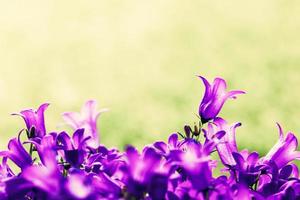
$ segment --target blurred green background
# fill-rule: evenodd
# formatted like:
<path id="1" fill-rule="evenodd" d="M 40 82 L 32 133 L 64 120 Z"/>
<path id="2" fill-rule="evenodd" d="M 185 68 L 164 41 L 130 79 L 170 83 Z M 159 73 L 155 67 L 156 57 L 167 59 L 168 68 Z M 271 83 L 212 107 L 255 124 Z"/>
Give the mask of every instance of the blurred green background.
<path id="1" fill-rule="evenodd" d="M 120 0 L 98 1 L 66 1 L 58 0 L 38 1 L 0 0 L 0 127 L 1 149 L 5 149 L 9 137 L 14 136 L 23 125 L 22 120 L 9 114 L 30 107 L 36 108 L 43 102 L 50 102 L 51 106 L 46 112 L 47 130 L 60 130 L 66 126 L 58 126 L 62 121 L 60 114 L 65 111 L 77 111 L 87 99 L 97 99 L 101 108 L 109 108 L 110 112 L 103 114 L 99 122 L 101 129 L 101 142 L 107 145 L 122 148 L 126 144 L 131 143 L 139 147 L 155 140 L 165 140 L 171 132 L 180 131 L 185 123 L 193 124 L 204 89 L 202 83 L 194 75 L 201 74 L 210 80 L 219 75 L 228 81 L 229 89 L 241 89 L 247 91 L 246 95 L 241 96 L 235 101 L 228 101 L 221 114 L 230 122 L 240 121 L 244 125 L 237 130 L 237 137 L 240 148 L 256 149 L 262 153 L 267 151 L 278 138 L 275 122 L 280 122 L 286 131 L 290 130 L 300 136 L 300 103 L 299 99 L 300 73 L 300 1 L 290 0 L 242 1 L 238 0 L 190 1 L 160 0 L 144 1 Z"/>

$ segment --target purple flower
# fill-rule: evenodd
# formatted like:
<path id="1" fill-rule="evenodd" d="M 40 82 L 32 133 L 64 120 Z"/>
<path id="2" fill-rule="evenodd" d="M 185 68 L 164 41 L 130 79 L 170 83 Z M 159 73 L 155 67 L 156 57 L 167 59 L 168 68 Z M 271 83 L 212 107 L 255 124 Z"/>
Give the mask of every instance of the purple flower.
<path id="1" fill-rule="evenodd" d="M 30 182 L 29 182 L 25 179 L 19 176 L 15 176 L 3 182 L 5 185 L 5 194 L 3 195 L 0 194 L 1 199 L 6 200 L 14 199 L 18 200 L 22 200 L 26 198 L 24 197 L 28 197 L 32 199 L 32 197 L 35 197 L 39 199 L 43 199 L 43 198 L 40 194 L 39 196 L 31 194 L 32 190 L 34 189 L 34 185 Z"/>
<path id="2" fill-rule="evenodd" d="M 94 195 L 95 195 L 93 189 L 92 181 L 91 177 L 90 177 L 85 174 L 81 172 L 76 172 L 78 173 L 71 173 L 68 177 L 67 182 L 66 180 L 65 187 L 68 192 L 69 192 L 69 196 L 73 197 L 71 198 L 74 199 L 88 199 Z"/>
<path id="3" fill-rule="evenodd" d="M 27 151 L 25 149 L 22 144 L 20 140 L 20 136 L 21 132 L 20 131 L 18 138 L 14 138 L 9 141 L 8 146 L 8 151 L 4 151 L 0 152 L 0 156 L 5 157 L 7 157 L 13 161 L 16 165 L 22 169 L 32 165 L 33 161 L 31 157 Z"/>
<path id="4" fill-rule="evenodd" d="M 261 159 L 261 162 L 265 163 L 270 161 L 274 161 L 279 169 L 281 168 L 291 161 L 295 160 L 300 158 L 300 153 L 298 150 L 297 152 L 298 142 L 296 136 L 292 133 L 289 132 L 285 138 L 284 134 L 282 129 L 280 125 L 277 123 L 279 130 L 279 139 L 277 143 L 273 146 L 266 156 Z"/>
<path id="5" fill-rule="evenodd" d="M 288 165 L 284 166 L 281 170 L 278 169 L 275 163 L 271 161 L 264 170 L 266 172 L 263 172 L 259 179 L 258 187 L 257 191 L 265 197 L 267 197 L 270 199 L 276 198 L 284 196 L 288 193 L 289 188 L 296 189 L 295 192 L 297 191 L 297 196 L 299 196 L 300 194 L 300 183 L 298 177 L 298 170 L 296 166 L 292 164 L 293 165 Z"/>
<path id="6" fill-rule="evenodd" d="M 127 163 L 122 170 L 124 171 L 123 181 L 127 186 L 127 192 L 129 197 L 134 197 L 138 199 L 143 198 L 146 192 L 153 198 L 156 199 L 164 199 L 165 194 L 167 191 L 168 169 L 164 167 L 161 160 L 163 158 L 157 153 L 156 153 L 154 149 L 150 147 L 146 147 L 143 152 L 141 156 L 136 149 L 130 146 L 126 150 Z"/>
<path id="7" fill-rule="evenodd" d="M 18 115 L 22 117 L 24 119 L 27 129 L 29 132 L 30 133 L 32 128 L 34 128 L 34 132 L 33 135 L 28 136 L 31 138 L 39 137 L 39 138 L 43 137 L 46 133 L 44 118 L 44 113 L 47 108 L 50 105 L 47 103 L 45 103 L 41 105 L 40 106 L 36 111 L 32 109 L 27 109 L 23 110 L 19 113 L 13 113 L 13 115 Z"/>
<path id="8" fill-rule="evenodd" d="M 180 172 L 185 176 L 186 175 L 187 177 L 191 182 L 198 190 L 202 190 L 208 188 L 209 185 L 212 178 L 212 170 L 211 161 L 212 161 L 209 155 L 210 152 L 207 152 L 204 146 L 203 147 L 200 143 L 194 142 L 188 142 L 185 147 L 184 151 L 177 151 L 172 152 L 172 156 L 175 161 L 177 161 L 178 165 L 184 171 Z"/>
<path id="9" fill-rule="evenodd" d="M 63 184 L 63 177 L 59 169 L 57 160 L 56 159 L 56 153 L 53 149 L 47 148 L 43 148 L 41 153 L 39 154 L 43 154 L 43 164 L 35 165 L 30 166 L 23 170 L 21 174 L 21 177 L 25 179 L 37 188 L 45 192 L 50 196 L 57 199 L 61 192 Z"/>
<path id="10" fill-rule="evenodd" d="M 0 164 L 0 186 L 1 188 L 1 184 L 2 180 L 10 177 L 14 176 L 14 174 L 10 168 L 7 164 L 7 157 L 3 157 L 2 160 L 2 164 Z"/>
<path id="11" fill-rule="evenodd" d="M 114 180 L 106 174 L 104 173 L 99 173 L 96 175 L 97 174 L 92 174 L 90 175 L 91 179 L 91 185 L 93 186 L 95 193 L 97 193 L 101 198 L 99 199 L 121 199 L 122 193 L 121 186 L 123 186 L 124 185 L 117 180 Z M 94 199 L 96 198 L 91 198 Z"/>
<path id="12" fill-rule="evenodd" d="M 257 163 L 259 158 L 259 154 L 256 152 L 249 153 L 247 150 L 244 150 L 240 152 L 233 152 L 232 154 L 236 164 L 233 168 L 233 172 L 237 182 L 241 183 L 248 186 L 252 186 L 254 184 L 258 181 L 259 174 L 261 173 L 262 166 Z"/>
<path id="13" fill-rule="evenodd" d="M 158 153 L 166 157 L 167 159 L 169 156 L 171 151 L 176 150 L 182 149 L 181 148 L 183 142 L 178 140 L 178 134 L 176 133 L 174 133 L 170 135 L 168 139 L 168 144 L 162 141 L 158 141 L 153 144 L 154 147 Z"/>
<path id="14" fill-rule="evenodd" d="M 298 143 L 295 134 L 289 133 L 284 137 L 281 127 L 278 124 L 280 137 L 278 141 L 265 157 L 259 158 L 259 153 L 246 150 L 238 151 L 235 136 L 235 129 L 242 124 L 238 123 L 230 125 L 223 119 L 217 116 L 227 98 L 234 98 L 243 91 L 234 91 L 226 92 L 226 82 L 222 79 L 216 78 L 212 86 L 201 76 L 206 88 L 204 96 L 199 109 L 201 120 L 193 129 L 188 125 L 184 126 L 185 135 L 178 133 L 171 134 L 167 142 L 157 141 L 150 145 L 146 145 L 140 153 L 134 147 L 128 146 L 124 153 L 115 148 L 109 148 L 104 145 L 99 145 L 97 125 L 97 119 L 100 113 L 96 109 L 96 102 L 91 100 L 86 103 L 82 109 L 81 113 L 65 113 L 63 116 L 66 122 L 76 130 L 71 137 L 64 131 L 58 134 L 54 132 L 46 134 L 44 119 L 44 112 L 48 105 L 43 103 L 37 111 L 30 109 L 22 111 L 18 115 L 22 116 L 26 124 L 28 140 L 22 143 L 20 139 L 21 130 L 17 138 L 12 138 L 8 144 L 8 150 L 0 152 L 0 199 L 7 200 L 12 199 L 21 200 L 25 199 L 46 200 L 52 200 L 65 199 L 69 200 L 120 199 L 162 200 L 199 199 L 270 199 L 300 199 L 300 183 L 298 166 L 292 162 L 300 158 L 300 153 L 297 149 Z M 225 165 L 225 169 L 221 169 L 223 175 L 217 176 L 215 172 L 219 160 Z M 9 160 L 16 164 L 20 169 L 13 172 Z M 220 159 L 213 160 L 216 150 Z M 29 152 L 24 148 L 29 144 Z"/>
<path id="15" fill-rule="evenodd" d="M 215 79 L 212 86 L 211 85 L 204 77 L 200 76 L 198 77 L 202 79 L 202 80 L 205 86 L 205 91 L 204 96 L 200 104 L 199 109 L 199 114 L 201 118 L 201 120 L 203 124 L 215 118 L 219 113 L 223 105 L 228 98 L 236 98 L 236 95 L 240 94 L 244 94 L 245 92 L 237 90 L 228 92 L 226 90 L 226 81 L 220 78 L 215 78 Z"/>
<path id="16" fill-rule="evenodd" d="M 238 152 L 238 150 L 235 137 L 235 129 L 240 126 L 241 126 L 241 123 L 235 123 L 231 125 L 227 125 L 229 124 L 223 119 L 218 117 L 214 119 L 213 123 L 209 123 L 208 126 L 208 130 L 204 132 L 206 133 L 206 137 L 211 137 L 216 133 L 220 131 L 225 131 L 225 135 L 221 138 L 219 142 L 216 146 L 219 155 L 221 160 L 224 165 L 235 165 L 236 163 L 232 155 L 233 152 Z M 215 125 L 216 129 L 215 129 L 213 125 Z"/>
<path id="17" fill-rule="evenodd" d="M 80 166 L 84 161 L 84 157 L 86 154 L 86 148 L 87 142 L 90 138 L 90 136 L 88 137 L 84 137 L 84 133 L 85 129 L 77 129 L 74 133 L 72 138 L 65 132 L 60 132 L 62 133 L 58 134 L 57 139 L 58 147 L 61 147 L 64 153 L 64 157 L 66 161 L 74 167 L 80 167 Z"/>
<path id="18" fill-rule="evenodd" d="M 106 111 L 107 111 L 107 109 L 103 109 L 99 111 L 97 109 L 97 102 L 93 100 L 90 100 L 86 102 L 82 108 L 80 113 L 74 112 L 67 112 L 63 114 L 63 118 L 68 125 L 69 125 L 75 130 L 83 128 L 85 129 L 85 133 L 84 131 L 85 137 L 91 136 L 90 137 L 92 138 L 88 141 L 88 145 L 95 148 L 99 145 L 99 131 L 97 127 L 97 120 L 100 115 L 101 114 Z"/>
<path id="19" fill-rule="evenodd" d="M 87 171 L 91 171 L 95 173 L 104 172 L 108 175 L 110 176 L 114 176 L 115 172 L 116 173 L 120 166 L 121 166 L 125 163 L 123 153 L 120 153 L 117 149 L 113 148 L 114 149 L 107 149 L 105 146 L 101 145 L 96 149 L 90 149 L 90 151 L 91 155 L 86 159 L 86 163 L 84 163 L 86 170 Z"/>
<path id="20" fill-rule="evenodd" d="M 46 163 L 48 159 L 46 154 L 44 153 L 48 150 L 53 150 L 51 151 L 56 152 L 57 148 L 56 142 L 57 134 L 55 133 L 51 133 L 49 134 L 42 137 L 44 138 L 39 139 L 39 142 L 37 142 L 33 140 L 31 140 L 25 143 L 30 143 L 34 144 L 40 158 L 41 162 L 45 165 L 47 165 Z"/>

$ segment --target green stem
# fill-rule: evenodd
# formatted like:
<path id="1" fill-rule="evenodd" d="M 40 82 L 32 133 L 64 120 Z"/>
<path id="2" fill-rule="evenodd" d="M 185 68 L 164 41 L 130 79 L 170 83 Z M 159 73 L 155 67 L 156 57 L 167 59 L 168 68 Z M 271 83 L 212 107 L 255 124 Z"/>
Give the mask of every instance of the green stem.
<path id="1" fill-rule="evenodd" d="M 29 152 L 31 157 L 32 157 L 33 149 L 33 145 L 34 144 L 30 143 L 30 147 Z"/>

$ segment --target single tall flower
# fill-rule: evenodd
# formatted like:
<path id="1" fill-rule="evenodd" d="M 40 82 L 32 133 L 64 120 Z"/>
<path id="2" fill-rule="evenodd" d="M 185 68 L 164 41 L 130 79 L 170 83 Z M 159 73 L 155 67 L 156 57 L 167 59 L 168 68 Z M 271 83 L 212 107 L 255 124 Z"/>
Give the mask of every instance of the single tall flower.
<path id="1" fill-rule="evenodd" d="M 85 137 L 91 136 L 91 138 L 88 142 L 88 145 L 95 148 L 99 145 L 99 131 L 97 127 L 97 120 L 101 113 L 102 113 L 108 110 L 107 109 L 103 109 L 99 111 L 97 109 L 97 102 L 93 100 L 90 100 L 86 102 L 82 108 L 80 113 L 74 112 L 67 112 L 63 114 L 63 118 L 68 125 L 69 125 L 75 130 L 83 128 L 85 129 L 84 133 Z"/>
<path id="2" fill-rule="evenodd" d="M 236 90 L 227 92 L 226 89 L 226 81 L 220 78 L 215 78 L 212 86 L 204 77 L 200 76 L 199 77 L 203 82 L 205 86 L 205 91 L 204 96 L 200 104 L 199 109 L 199 114 L 201 118 L 202 123 L 205 123 L 212 119 L 214 119 L 219 113 L 226 100 L 229 98 L 236 98 L 236 95 L 245 93 L 244 91 Z"/>
<path id="3" fill-rule="evenodd" d="M 13 115 L 17 115 L 21 116 L 24 120 L 28 131 L 31 132 L 31 129 L 34 128 L 34 130 L 33 135 L 28 136 L 31 138 L 37 138 L 35 137 L 42 138 L 46 133 L 46 131 L 44 119 L 44 113 L 47 108 L 50 105 L 47 103 L 45 103 L 41 105 L 40 106 L 37 110 L 31 109 L 27 109 L 23 110 L 19 113 L 13 113 Z"/>

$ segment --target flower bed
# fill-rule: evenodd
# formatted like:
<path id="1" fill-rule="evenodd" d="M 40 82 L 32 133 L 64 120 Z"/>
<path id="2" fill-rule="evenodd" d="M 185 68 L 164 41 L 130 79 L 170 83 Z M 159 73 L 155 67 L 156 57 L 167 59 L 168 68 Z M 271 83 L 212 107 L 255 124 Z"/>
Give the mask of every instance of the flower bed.
<path id="1" fill-rule="evenodd" d="M 44 120 L 44 113 L 49 104 L 43 104 L 36 110 L 28 109 L 15 114 L 20 116 L 25 120 L 26 128 L 20 131 L 17 137 L 11 139 L 8 144 L 8 149 L 0 152 L 1 161 L 0 168 L 0 199 L 34 200 L 47 199 L 51 200 L 62 199 L 151 199 L 155 200 L 164 199 L 172 200 L 183 199 L 295 199 L 300 198 L 300 185 L 298 167 L 292 162 L 300 157 L 300 153 L 297 149 L 297 139 L 292 132 L 285 135 L 279 123 L 279 140 L 266 155 L 261 156 L 256 152 L 250 152 L 246 150 L 238 150 L 235 138 L 235 130 L 241 123 L 229 124 L 218 115 L 226 100 L 244 93 L 243 91 L 226 91 L 226 81 L 217 77 L 211 85 L 204 77 L 198 77 L 203 81 L 205 88 L 204 96 L 199 107 L 199 123 L 193 126 L 185 125 L 184 132 L 172 133 L 167 142 L 157 141 L 152 144 L 145 146 L 141 152 L 132 146 L 127 146 L 124 153 L 116 149 L 110 149 L 99 143 L 97 124 L 97 117 L 106 110 L 98 111 L 96 102 L 91 100 L 85 103 L 80 113 L 72 112 L 64 113 L 63 117 L 66 123 L 74 129 L 74 133 L 70 134 L 64 131 L 60 132 L 46 132 Z M 222 165 L 219 176 L 214 176 L 217 165 Z M 214 160 L 210 155 L 215 152 L 219 155 L 219 160 Z M 26 140 L 21 142 L 21 134 L 26 134 Z M 16 167 L 12 167 L 13 163 Z"/>

